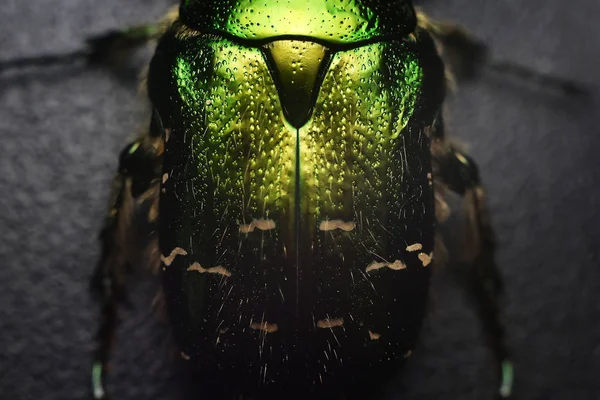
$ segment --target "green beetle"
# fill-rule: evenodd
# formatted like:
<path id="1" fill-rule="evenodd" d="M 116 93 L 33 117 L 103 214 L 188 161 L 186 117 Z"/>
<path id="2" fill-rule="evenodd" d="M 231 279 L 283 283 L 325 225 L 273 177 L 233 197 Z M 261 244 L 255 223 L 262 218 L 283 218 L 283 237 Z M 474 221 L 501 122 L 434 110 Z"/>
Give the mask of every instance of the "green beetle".
<path id="1" fill-rule="evenodd" d="M 472 158 L 445 139 L 442 106 L 446 90 L 457 80 L 473 78 L 483 68 L 510 73 L 571 94 L 583 94 L 577 84 L 488 58 L 486 47 L 455 25 L 434 21 L 414 9 L 409 0 L 186 0 L 159 24 L 129 29 L 91 38 L 88 49 L 65 55 L 53 55 L 0 62 L 0 72 L 9 68 L 76 60 L 81 56 L 98 63 L 153 39 L 159 40 L 146 83 L 153 109 L 149 130 L 123 150 L 101 239 L 103 252 L 91 285 L 105 300 L 92 375 L 94 399 L 106 398 L 104 383 L 119 305 L 125 293 L 124 277 L 129 265 L 138 264 L 164 278 L 159 302 L 167 310 L 180 354 L 193 372 L 203 394 L 211 398 L 374 398 L 412 353 L 424 315 L 432 265 L 444 264 L 445 245 L 461 244 L 454 259 L 469 264 L 467 289 L 475 301 L 500 379 L 499 397 L 511 396 L 513 374 L 497 306 L 503 283 L 494 260 L 494 239 L 485 205 L 485 193 Z M 445 228 L 450 214 L 460 217 L 462 225 Z"/>
<path id="2" fill-rule="evenodd" d="M 437 224 L 447 217 L 446 193 L 460 193 L 469 211 L 467 260 L 473 264 L 471 282 L 503 380 L 502 397 L 510 395 L 511 369 L 495 302 L 502 285 L 493 260 L 493 241 L 484 206 L 484 192 L 472 160 L 444 139 L 441 109 L 450 73 L 440 55 L 447 37 L 471 43 L 461 31 L 437 23 L 416 12 L 410 1 L 246 0 L 186 0 L 165 20 L 164 29 L 138 30 L 103 38 L 93 44 L 100 48 L 118 39 L 160 36 L 147 76 L 148 92 L 154 111 L 148 132 L 123 150 L 109 211 L 102 234 L 103 251 L 93 283 L 106 296 L 94 372 L 94 397 L 104 399 L 103 379 L 116 320 L 117 303 L 124 290 L 122 274 L 128 264 L 143 262 L 162 274 L 164 301 L 181 354 L 198 373 L 199 383 L 212 398 L 243 396 L 264 398 L 369 398 L 394 374 L 413 350 L 425 312 Z"/>

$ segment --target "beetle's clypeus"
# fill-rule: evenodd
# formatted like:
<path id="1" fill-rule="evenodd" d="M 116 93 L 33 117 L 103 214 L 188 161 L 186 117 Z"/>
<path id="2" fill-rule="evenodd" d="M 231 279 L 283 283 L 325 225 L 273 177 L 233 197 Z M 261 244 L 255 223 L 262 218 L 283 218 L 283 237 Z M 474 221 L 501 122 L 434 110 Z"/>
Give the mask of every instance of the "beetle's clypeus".
<path id="1" fill-rule="evenodd" d="M 436 224 L 444 221 L 449 209 L 443 198 L 451 192 L 461 195 L 468 212 L 466 261 L 472 262 L 471 293 L 479 302 L 481 315 L 497 361 L 504 369 L 503 395 L 508 395 L 509 364 L 495 300 L 501 285 L 493 259 L 493 239 L 484 208 L 484 192 L 471 159 L 444 141 L 441 111 L 449 71 L 445 69 L 433 23 L 415 11 L 409 0 L 269 0 L 185 0 L 170 18 L 148 71 L 148 92 L 154 109 L 149 131 L 122 151 L 110 208 L 102 234 L 103 252 L 96 276 L 97 286 L 103 290 L 105 302 L 94 374 L 94 397 L 105 396 L 101 381 L 108 358 L 125 265 L 141 261 L 162 274 L 164 299 L 178 347 L 211 398 L 241 395 L 260 398 L 368 398 L 395 373 L 412 350 L 424 315 L 434 252 Z"/>

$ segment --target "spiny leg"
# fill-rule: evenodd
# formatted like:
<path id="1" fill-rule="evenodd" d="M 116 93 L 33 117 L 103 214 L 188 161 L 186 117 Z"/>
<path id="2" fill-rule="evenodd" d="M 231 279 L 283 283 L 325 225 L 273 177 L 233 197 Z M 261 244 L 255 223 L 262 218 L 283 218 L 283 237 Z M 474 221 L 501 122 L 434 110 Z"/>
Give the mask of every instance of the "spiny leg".
<path id="1" fill-rule="evenodd" d="M 115 179 L 113 199 L 103 228 L 100 234 L 100 238 L 102 246 L 102 253 L 91 282 L 91 289 L 100 295 L 102 300 L 100 323 L 96 338 L 97 342 L 92 373 L 92 386 L 94 399 L 106 399 L 106 393 L 104 387 L 104 381 L 109 359 L 110 351 L 117 323 L 117 314 L 118 304 L 125 296 L 124 276 L 127 268 L 126 259 L 118 247 L 117 232 L 119 228 L 118 220 L 123 218 L 120 212 L 123 207 L 123 196 L 125 179 L 120 173 Z"/>
<path id="2" fill-rule="evenodd" d="M 470 208 L 480 237 L 479 252 L 474 261 L 469 283 L 473 295 L 479 306 L 479 314 L 484 326 L 489 344 L 496 358 L 496 362 L 500 369 L 499 373 L 502 379 L 499 394 L 502 399 L 511 396 L 513 381 L 513 367 L 505 341 L 505 330 L 500 320 L 501 311 L 498 302 L 504 290 L 502 278 L 494 258 L 495 252 L 495 246 L 494 235 L 490 224 L 487 210 L 485 206 L 485 191 L 480 182 L 474 181 L 474 186 L 467 191 L 467 204 L 471 204 Z"/>
<path id="3" fill-rule="evenodd" d="M 459 261 L 469 263 L 467 278 L 467 294 L 474 304 L 482 324 L 486 340 L 493 353 L 497 370 L 501 383 L 498 394 L 500 398 L 507 398 L 511 396 L 513 381 L 513 367 L 505 340 L 505 329 L 501 321 L 501 310 L 499 305 L 504 289 L 502 278 L 495 260 L 495 238 L 485 203 L 485 190 L 480 180 L 476 164 L 467 154 L 448 143 L 443 137 L 443 123 L 440 118 L 435 130 L 432 146 L 436 192 L 436 207 L 443 203 L 444 191 L 452 191 L 461 196 L 466 215 L 465 228 L 465 243 L 458 256 Z M 442 213 L 436 213 L 439 220 Z"/>
<path id="4" fill-rule="evenodd" d="M 152 226 L 158 218 L 158 202 L 159 178 L 162 167 L 162 156 L 164 149 L 160 119 L 155 113 L 150 130 L 151 134 L 144 136 L 130 144 L 122 151 L 119 164 L 119 171 L 115 179 L 108 215 L 100 235 L 102 253 L 91 282 L 91 288 L 101 296 L 102 302 L 100 324 L 97 334 L 97 342 L 92 371 L 92 387 L 94 400 L 106 399 L 105 380 L 118 319 L 118 306 L 126 297 L 125 276 L 129 266 L 140 258 L 140 248 L 146 247 L 138 237 L 140 233 L 138 215 L 143 209 L 144 217 Z M 158 257 L 146 259 L 151 269 L 155 269 L 155 262 Z M 155 235 L 149 235 L 151 241 Z"/>
<path id="5" fill-rule="evenodd" d="M 511 395 L 513 380 L 513 367 L 505 341 L 505 329 L 500 320 L 501 312 L 499 302 L 504 292 L 504 284 L 495 260 L 495 237 L 490 222 L 485 203 L 485 191 L 476 173 L 475 163 L 463 155 L 461 161 L 471 164 L 467 167 L 474 172 L 472 186 L 466 189 L 465 198 L 465 205 L 469 213 L 469 221 L 473 224 L 472 228 L 479 239 L 478 246 L 479 250 L 473 260 L 468 283 L 470 291 L 478 307 L 478 313 L 486 333 L 487 341 L 493 352 L 501 380 L 501 385 L 499 391 L 499 398 L 507 398 Z M 461 153 L 456 153 L 459 158 Z"/>

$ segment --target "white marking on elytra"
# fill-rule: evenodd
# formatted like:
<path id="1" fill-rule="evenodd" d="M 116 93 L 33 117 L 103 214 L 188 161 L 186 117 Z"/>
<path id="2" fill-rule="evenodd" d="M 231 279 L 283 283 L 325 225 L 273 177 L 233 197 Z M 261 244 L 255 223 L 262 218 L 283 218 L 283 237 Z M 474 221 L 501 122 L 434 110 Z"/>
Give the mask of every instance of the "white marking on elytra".
<path id="1" fill-rule="evenodd" d="M 403 262 L 399 260 L 395 260 L 393 263 L 379 262 L 375 262 L 375 261 L 368 266 L 367 267 L 365 271 L 368 272 L 374 271 L 383 268 L 389 268 L 393 270 L 402 270 L 407 268 L 407 267 Z"/>
<path id="2" fill-rule="evenodd" d="M 163 184 L 166 183 L 167 179 L 168 181 L 169 175 L 168 173 L 164 173 L 162 177 L 162 182 Z"/>
<path id="3" fill-rule="evenodd" d="M 188 360 L 190 360 L 190 355 L 189 357 L 186 353 L 182 352 L 180 353 L 182 358 L 187 361 Z"/>
<path id="4" fill-rule="evenodd" d="M 321 222 L 319 226 L 319 230 L 324 231 L 330 231 L 338 229 L 348 232 L 352 231 L 356 228 L 356 224 L 352 221 L 348 222 L 345 222 L 341 220 L 327 220 Z"/>
<path id="5" fill-rule="evenodd" d="M 265 313 L 263 312 L 260 323 L 257 323 L 253 322 L 253 318 L 251 318 L 250 323 L 250 328 L 254 330 L 258 330 L 261 331 L 260 334 L 259 338 L 261 339 L 261 343 L 259 343 L 258 347 L 259 353 L 259 357 L 262 361 L 262 357 L 264 345 L 264 341 L 267 333 L 268 323 L 265 319 Z"/>
<path id="6" fill-rule="evenodd" d="M 339 327 L 343 326 L 344 322 L 344 318 L 340 318 L 336 319 L 326 319 L 320 320 L 316 323 L 318 328 L 326 329 L 330 329 L 335 327 Z"/>
<path id="7" fill-rule="evenodd" d="M 329 329 L 335 341 L 337 342 L 338 346 L 342 345 L 341 344 L 338 339 L 335 333 L 333 328 L 339 327 L 343 328 L 344 320 L 343 318 L 332 319 L 327 316 L 327 318 L 317 322 L 317 327 L 323 329 Z M 330 351 L 332 350 L 330 345 L 328 341 Z M 333 352 L 337 359 L 337 354 L 333 351 Z"/>
<path id="8" fill-rule="evenodd" d="M 424 267 L 428 266 L 431 262 L 433 258 L 433 253 L 428 254 L 424 253 L 419 253 L 418 257 L 421 262 L 422 262 L 423 266 Z"/>
<path id="9" fill-rule="evenodd" d="M 412 252 L 422 250 L 423 246 L 421 245 L 423 244 L 417 243 L 410 245 L 406 247 L 406 249 L 408 252 Z"/>
<path id="10" fill-rule="evenodd" d="M 166 128 L 165 131 L 165 143 L 169 141 L 171 135 L 171 131 L 172 132 L 170 128 Z"/>
<path id="11" fill-rule="evenodd" d="M 221 275 L 229 277 L 231 276 L 231 274 L 227 269 L 222 266 L 219 266 L 207 268 L 202 267 L 198 262 L 195 262 L 186 270 L 191 271 L 196 271 L 200 273 L 220 274 Z"/>
<path id="12" fill-rule="evenodd" d="M 254 330 L 258 330 L 262 331 L 266 333 L 273 333 L 278 331 L 278 325 L 274 323 L 264 322 L 252 322 L 250 326 L 250 328 Z"/>
<path id="13" fill-rule="evenodd" d="M 173 249 L 168 257 L 161 255 L 161 260 L 166 266 L 170 266 L 174 260 L 176 256 L 180 255 L 184 256 L 188 254 L 187 253 L 183 248 L 177 247 Z"/>
<path id="14" fill-rule="evenodd" d="M 368 332 L 371 340 L 379 340 L 381 336 L 380 334 L 373 332 L 370 329 Z"/>
<path id="15" fill-rule="evenodd" d="M 257 228 L 263 231 L 268 230 L 275 229 L 275 221 L 268 219 L 255 219 L 249 224 L 244 224 L 240 225 L 239 231 L 243 233 L 248 233 L 253 232 Z"/>

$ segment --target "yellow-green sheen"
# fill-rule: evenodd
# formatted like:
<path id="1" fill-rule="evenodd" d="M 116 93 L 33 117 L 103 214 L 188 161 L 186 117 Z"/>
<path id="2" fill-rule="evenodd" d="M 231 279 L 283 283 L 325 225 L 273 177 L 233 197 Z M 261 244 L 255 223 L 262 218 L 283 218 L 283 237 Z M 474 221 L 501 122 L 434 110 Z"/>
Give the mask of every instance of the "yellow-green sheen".
<path id="1" fill-rule="evenodd" d="M 296 151 L 298 146 L 300 171 L 299 194 L 301 213 L 312 215 L 311 219 L 332 218 L 340 211 L 352 209 L 352 202 L 358 199 L 374 205 L 390 185 L 388 174 L 399 180 L 404 176 L 404 163 L 395 159 L 394 152 L 403 144 L 402 132 L 411 117 L 420 89 L 422 72 L 412 53 L 400 42 L 383 42 L 336 53 L 322 83 L 312 115 L 308 122 L 298 131 L 285 121 L 276 88 L 262 53 L 258 48 L 243 47 L 224 39 L 202 39 L 177 59 L 173 72 L 184 106 L 186 134 L 191 136 L 193 158 L 200 176 L 195 190 L 201 198 L 207 181 L 212 180 L 216 198 L 224 200 L 214 204 L 214 215 L 222 215 L 226 208 L 238 218 L 238 222 L 284 213 L 291 219 L 296 195 Z M 215 64 L 211 70 L 200 68 L 210 53 Z M 384 61 L 395 65 L 393 70 L 381 67 Z"/>
<path id="2" fill-rule="evenodd" d="M 160 247 L 164 256 L 180 248 L 186 252 L 165 268 L 163 277 L 182 351 L 203 364 L 207 372 L 242 377 L 248 385 L 286 385 L 290 378 L 301 387 L 345 375 L 346 367 L 361 375 L 366 364 L 384 366 L 403 357 L 411 349 L 422 315 L 429 273 L 418 253 L 405 250 L 408 243 L 418 243 L 424 256 L 433 251 L 433 189 L 427 178 L 431 171 L 429 132 L 440 97 L 435 84 L 443 82 L 443 68 L 436 68 L 433 45 L 425 35 L 387 35 L 391 16 L 411 16 L 401 10 L 406 1 L 366 0 L 360 4 L 347 0 L 307 1 L 304 10 L 298 0 L 268 2 L 271 12 L 262 1 L 190 0 L 157 51 L 165 57 L 154 60 L 153 69 L 161 78 L 149 85 L 167 131 L 162 172 L 169 175 L 161 188 Z M 340 28 L 331 41 L 332 25 L 311 23 L 316 16 L 324 20 L 343 18 L 351 29 Z M 262 33 L 255 29 L 266 11 L 276 21 Z M 264 33 L 263 41 L 248 40 Z"/>
<path id="3" fill-rule="evenodd" d="M 327 41 L 333 43 L 352 43 L 383 36 L 402 35 L 414 26 L 414 12 L 407 2 L 403 0 L 380 2 L 368 2 L 352 0 L 226 0 L 187 0 L 182 6 L 182 16 L 186 22 L 203 31 L 207 29 L 226 33 L 239 38 L 253 40 L 270 38 L 280 36 L 304 36 Z"/>
<path id="4" fill-rule="evenodd" d="M 379 27 L 379 19 L 366 7 L 359 7 L 355 4 L 344 6 L 343 2 L 331 2 L 299 0 L 287 0 L 285 5 L 275 8 L 263 1 L 244 0 L 240 2 L 229 16 L 224 26 L 226 31 L 234 35 L 246 38 L 266 38 L 276 35 L 290 35 L 309 36 L 326 40 L 340 41 L 346 38 L 352 39 L 372 37 Z"/>

